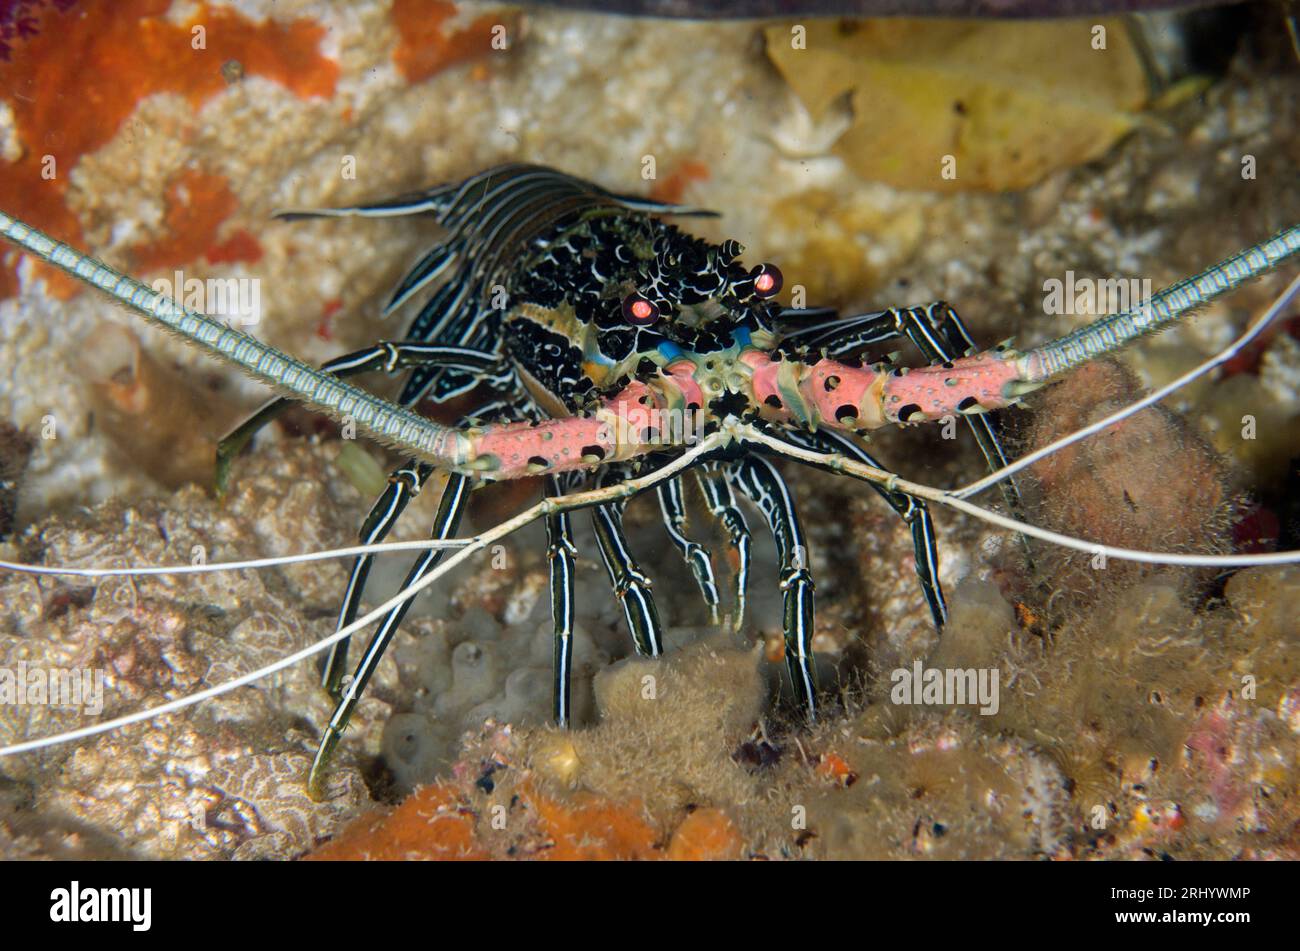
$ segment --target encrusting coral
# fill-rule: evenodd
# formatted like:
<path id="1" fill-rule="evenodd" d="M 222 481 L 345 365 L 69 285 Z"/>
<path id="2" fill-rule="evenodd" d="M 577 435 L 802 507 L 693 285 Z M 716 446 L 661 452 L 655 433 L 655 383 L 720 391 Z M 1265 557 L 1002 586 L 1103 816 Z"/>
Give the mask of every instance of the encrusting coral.
<path id="1" fill-rule="evenodd" d="M 81 743 L 2 761 L 0 775 L 9 794 L 0 805 L 0 854 L 170 858 L 293 856 L 308 848 L 369 799 L 354 759 L 345 751 L 324 804 L 311 802 L 301 781 L 311 758 L 312 739 L 302 723 L 322 717 L 326 707 L 309 666 L 301 665 L 275 682 L 225 695 L 209 704 Z M 330 603 L 343 576 L 339 564 L 317 563 L 277 571 L 98 579 L 56 578 L 9 574 L 0 577 L 0 600 L 11 608 L 0 622 L 0 670 L 90 670 L 102 674 L 100 709 L 44 703 L 0 702 L 0 744 L 46 735 L 163 702 L 244 673 L 327 633 Z M 285 530 L 291 524 L 310 535 L 309 545 L 340 545 L 351 532 L 342 513 L 358 511 L 361 497 L 344 481 L 332 475 L 332 448 L 303 444 L 271 456 L 262 455 L 221 505 L 193 485 L 164 500 L 106 503 L 91 513 L 50 518 L 17 541 L 7 556 L 21 560 L 104 565 L 187 564 L 248 556 L 255 544 L 265 555 L 303 543 Z M 390 708 L 371 703 L 361 710 L 362 732 Z"/>

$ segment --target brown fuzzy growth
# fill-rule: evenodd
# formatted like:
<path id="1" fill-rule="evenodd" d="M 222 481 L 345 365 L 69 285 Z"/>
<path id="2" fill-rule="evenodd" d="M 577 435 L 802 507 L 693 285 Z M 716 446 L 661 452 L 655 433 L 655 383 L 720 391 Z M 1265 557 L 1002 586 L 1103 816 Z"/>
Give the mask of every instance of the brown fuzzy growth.
<path id="1" fill-rule="evenodd" d="M 1225 461 L 1180 417 L 1156 405 L 1036 463 L 1022 480 L 1030 522 L 1104 545 L 1173 552 L 1222 552 L 1231 550 L 1229 525 L 1232 506 Z M 1116 361 L 1100 361 L 1081 368 L 1040 397 L 1022 444 L 1026 453 L 1111 414 L 1141 396 L 1142 390 L 1132 373 Z M 1036 565 L 1054 596 L 1065 592 L 1085 598 L 1169 570 L 1036 544 Z"/>

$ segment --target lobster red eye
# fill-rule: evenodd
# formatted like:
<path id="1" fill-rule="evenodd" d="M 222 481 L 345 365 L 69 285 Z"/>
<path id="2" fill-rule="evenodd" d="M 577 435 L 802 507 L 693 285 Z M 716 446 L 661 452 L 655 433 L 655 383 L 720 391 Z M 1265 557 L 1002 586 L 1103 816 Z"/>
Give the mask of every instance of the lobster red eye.
<path id="1" fill-rule="evenodd" d="M 660 317 L 660 310 L 656 304 L 641 294 L 633 293 L 624 298 L 622 305 L 622 310 L 624 317 L 629 324 L 640 327 L 649 326 L 655 323 Z"/>
<path id="2" fill-rule="evenodd" d="M 783 277 L 781 271 L 773 264 L 763 264 L 757 268 L 753 278 L 755 295 L 761 299 L 766 299 L 774 296 L 780 291 L 783 284 Z"/>

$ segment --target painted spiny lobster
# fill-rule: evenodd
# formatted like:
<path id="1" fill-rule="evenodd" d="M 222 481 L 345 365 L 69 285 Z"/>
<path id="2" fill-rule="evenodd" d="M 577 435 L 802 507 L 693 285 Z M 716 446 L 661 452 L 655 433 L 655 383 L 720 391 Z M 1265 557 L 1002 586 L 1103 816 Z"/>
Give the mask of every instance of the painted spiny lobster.
<path id="1" fill-rule="evenodd" d="M 776 542 L 784 607 L 785 654 L 798 705 L 816 715 L 817 685 L 811 645 L 814 597 L 804 533 L 788 487 L 763 450 L 838 471 L 848 461 L 881 470 L 857 437 L 882 426 L 964 417 L 993 469 L 1007 466 L 989 411 L 1008 406 L 1063 372 L 1155 330 L 1300 252 L 1298 226 L 1153 296 L 1136 310 L 1108 317 L 1024 354 L 1006 344 L 979 353 L 958 314 L 944 302 L 841 317 L 829 308 L 791 310 L 774 302 L 784 278 L 772 263 L 745 268 L 737 241 L 709 244 L 656 217 L 713 214 L 616 193 L 545 167 L 516 164 L 493 168 L 456 183 L 371 204 L 329 210 L 281 213 L 279 217 L 428 215 L 447 232 L 398 285 L 384 312 L 394 311 L 435 285 L 401 342 L 384 342 L 328 362 L 320 373 L 238 331 L 197 314 L 1 213 L 0 233 L 284 392 L 224 440 L 218 452 L 218 483 L 224 485 L 233 456 L 292 400 L 305 402 L 408 454 L 360 527 L 362 544 L 381 542 L 437 468 L 449 472 L 432 531 L 438 540 L 454 537 L 476 483 L 542 475 L 547 498 L 561 501 L 589 484 L 603 491 L 591 512 L 602 559 L 640 655 L 663 653 L 663 628 L 648 579 L 629 550 L 622 524 L 626 493 L 660 472 L 672 474 L 655 485 L 666 531 L 690 568 L 715 624 L 725 611 L 709 551 L 685 534 L 682 447 L 703 439 L 711 448 L 689 461 L 710 512 L 721 522 L 739 570 L 727 614 L 738 627 L 743 616 L 752 542 L 737 494 L 757 507 Z M 320 791 L 326 767 L 373 672 L 411 604 L 410 597 L 386 611 L 350 677 L 346 675 L 348 638 L 336 641 L 323 667 L 323 685 L 337 701 L 311 769 L 309 787 Z M 568 725 L 576 553 L 568 510 L 558 505 L 546 515 L 554 629 L 553 719 Z M 925 500 L 887 480 L 869 483 L 911 528 L 918 579 L 937 628 L 947 620 L 932 519 Z M 472 392 L 484 398 L 454 429 L 412 412 L 423 399 L 441 403 Z M 339 634 L 357 621 L 373 554 L 355 558 L 338 618 Z M 870 347 L 905 336 L 929 363 L 919 369 L 861 360 Z M 406 374 L 395 406 L 342 381 L 347 377 L 374 371 Z M 403 590 L 417 585 L 443 557 L 443 549 L 428 549 L 411 566 Z M 1002 482 L 1009 506 L 1018 504 L 1013 482 Z"/>

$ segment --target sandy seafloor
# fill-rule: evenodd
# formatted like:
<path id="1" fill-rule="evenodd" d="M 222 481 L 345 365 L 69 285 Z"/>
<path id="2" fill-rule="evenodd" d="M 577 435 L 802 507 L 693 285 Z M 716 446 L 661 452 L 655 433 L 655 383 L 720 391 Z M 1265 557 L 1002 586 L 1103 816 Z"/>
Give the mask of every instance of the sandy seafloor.
<path id="1" fill-rule="evenodd" d="M 1223 573 L 1141 568 L 1036 546 L 1029 566 L 1015 538 L 953 511 L 935 512 L 952 621 L 940 640 L 915 582 L 908 531 L 868 488 L 784 464 L 809 535 L 818 602 L 817 640 L 831 711 L 815 729 L 791 720 L 778 702 L 780 610 L 774 555 L 757 516 L 749 618 L 741 638 L 713 630 L 648 498 L 629 507 L 628 536 L 656 584 L 672 650 L 664 661 L 626 660 L 631 648 L 583 517 L 579 516 L 578 729 L 567 737 L 548 728 L 550 643 L 544 538 L 535 525 L 422 596 L 379 669 L 336 758 L 327 800 L 311 802 L 302 781 L 329 707 L 309 663 L 191 710 L 95 739 L 0 761 L 0 856 L 202 858 L 337 856 L 489 857 L 1295 858 L 1300 847 L 1300 569 L 1265 568 Z M 550 164 L 613 188 L 704 205 L 724 213 L 691 229 L 744 242 L 747 262 L 774 261 L 817 302 L 852 309 L 950 300 L 982 344 L 1050 340 L 1093 315 L 1045 315 L 1043 281 L 1064 276 L 1146 278 L 1159 288 L 1300 219 L 1300 71 L 1263 10 L 1244 13 L 1238 49 L 1211 67 L 1176 69 L 1127 133 L 1090 160 L 1061 161 L 1013 192 L 937 183 L 934 190 L 885 185 L 835 147 L 843 118 L 811 115 L 768 58 L 762 24 L 649 22 L 551 11 L 397 0 L 176 3 L 137 1 L 89 14 L 77 4 L 27 4 L 39 30 L 7 47 L 0 88 L 0 205 L 148 280 L 173 274 L 257 279 L 263 339 L 313 363 L 401 332 L 401 316 L 379 320 L 384 295 L 436 234 L 417 220 L 270 223 L 270 211 L 385 197 L 512 159 Z M 7 559 L 100 567 L 256 557 L 348 544 L 394 458 L 298 411 L 239 460 L 224 500 L 209 488 L 214 440 L 266 395 L 256 385 L 5 250 L 0 288 L 0 396 Z M 1096 541 L 1136 548 L 1224 553 L 1243 546 L 1300 548 L 1295 457 L 1300 424 L 1300 342 L 1293 306 L 1274 335 L 1212 380 L 1031 472 L 1025 483 L 1030 520 Z M 229 679 L 331 632 L 346 565 L 322 563 L 256 572 L 93 581 L 0 574 L 0 667 L 103 671 L 103 718 L 132 711 Z M 1224 345 L 1285 286 L 1278 274 L 1208 308 L 1198 318 L 1003 414 L 1014 447 L 1039 445 L 1180 374 Z M 872 451 L 909 478 L 940 487 L 976 479 L 984 464 L 968 434 L 915 428 L 880 432 Z M 919 662 L 935 667 L 998 669 L 1000 709 L 891 703 L 890 672 Z M 93 723 L 83 709 L 0 703 L 0 743 Z M 533 497 L 529 486 L 484 491 L 471 514 L 480 529 Z M 437 486 L 423 492 L 393 538 L 427 535 Z M 396 590 L 405 562 L 397 555 L 375 572 L 369 604 Z M 722 541 L 696 504 L 692 529 L 721 559 Z M 192 50 L 193 26 L 207 26 L 207 50 Z M 41 178 L 42 156 L 55 155 L 55 177 Z"/>

